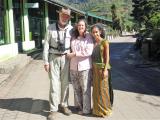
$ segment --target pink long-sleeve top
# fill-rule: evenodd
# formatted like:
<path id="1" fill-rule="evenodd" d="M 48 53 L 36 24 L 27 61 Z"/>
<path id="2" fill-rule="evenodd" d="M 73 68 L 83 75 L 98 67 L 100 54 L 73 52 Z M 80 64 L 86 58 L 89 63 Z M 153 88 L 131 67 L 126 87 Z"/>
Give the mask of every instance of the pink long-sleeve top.
<path id="1" fill-rule="evenodd" d="M 81 38 L 83 37 L 79 37 L 75 39 L 72 39 L 71 43 L 71 47 L 72 51 L 77 55 L 71 59 L 70 64 L 70 69 L 76 71 L 81 71 L 89 69 L 93 68 L 92 67 L 92 63 L 91 56 L 93 49 L 94 43 L 93 45 L 93 40 L 90 34 L 88 32 L 85 37 Z"/>

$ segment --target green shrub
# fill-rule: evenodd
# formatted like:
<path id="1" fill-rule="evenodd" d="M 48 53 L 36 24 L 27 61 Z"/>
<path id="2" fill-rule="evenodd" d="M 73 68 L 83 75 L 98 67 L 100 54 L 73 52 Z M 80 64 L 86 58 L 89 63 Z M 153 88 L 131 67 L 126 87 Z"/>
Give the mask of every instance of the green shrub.
<path id="1" fill-rule="evenodd" d="M 160 27 L 160 13 L 155 13 L 157 14 L 153 14 L 147 24 L 148 26 L 149 27 L 155 29 L 159 27 Z"/>

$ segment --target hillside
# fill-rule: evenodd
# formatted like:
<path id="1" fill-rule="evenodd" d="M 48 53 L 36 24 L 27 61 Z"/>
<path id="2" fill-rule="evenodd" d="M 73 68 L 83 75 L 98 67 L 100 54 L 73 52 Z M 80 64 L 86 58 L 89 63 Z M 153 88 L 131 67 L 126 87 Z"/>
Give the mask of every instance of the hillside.
<path id="1" fill-rule="evenodd" d="M 117 15 L 123 18 L 129 18 L 130 16 L 130 15 L 132 8 L 132 0 L 61 0 L 64 2 L 80 10 L 93 13 L 99 16 L 103 16 L 107 18 L 107 19 L 111 19 L 111 9 L 110 9 L 113 3 L 114 4 L 115 4 L 117 8 Z"/>

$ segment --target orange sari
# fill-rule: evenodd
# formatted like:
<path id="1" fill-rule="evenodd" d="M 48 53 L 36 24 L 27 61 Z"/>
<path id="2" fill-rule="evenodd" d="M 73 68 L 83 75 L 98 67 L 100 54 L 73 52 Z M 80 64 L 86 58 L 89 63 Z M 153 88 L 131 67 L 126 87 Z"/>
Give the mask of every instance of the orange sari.
<path id="1" fill-rule="evenodd" d="M 102 76 L 103 72 L 101 71 L 104 69 L 108 69 L 108 71 L 111 68 L 109 63 L 106 63 L 105 61 L 106 55 L 107 57 L 106 47 L 105 45 L 109 44 L 107 40 L 102 40 L 101 43 L 94 48 L 92 57 L 93 63 L 93 114 L 97 116 L 103 117 L 108 116 L 112 113 L 111 101 L 109 100 L 111 99 L 110 92 L 110 86 L 109 82 L 110 78 L 110 71 L 109 71 L 109 75 L 105 77 Z"/>

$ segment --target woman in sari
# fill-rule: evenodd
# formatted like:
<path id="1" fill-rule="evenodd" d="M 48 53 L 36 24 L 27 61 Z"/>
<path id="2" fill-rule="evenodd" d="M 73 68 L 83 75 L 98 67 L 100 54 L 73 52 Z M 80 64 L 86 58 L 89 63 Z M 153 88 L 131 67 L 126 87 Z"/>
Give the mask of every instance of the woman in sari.
<path id="1" fill-rule="evenodd" d="M 94 49 L 92 54 L 93 70 L 93 111 L 92 111 L 94 116 L 95 115 L 101 117 L 109 116 L 112 112 L 113 94 L 112 85 L 111 87 L 110 71 L 111 65 L 110 67 L 109 60 L 110 59 L 109 52 L 109 44 L 108 40 L 105 39 L 105 33 L 101 24 L 96 24 L 91 27 L 91 31 L 93 38 L 94 36 L 95 42 Z"/>

